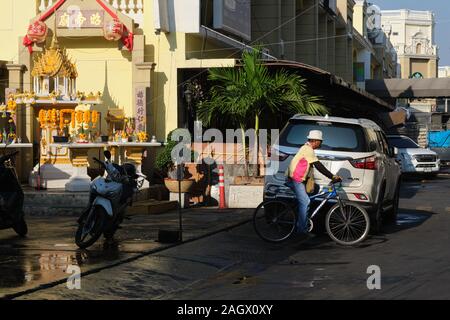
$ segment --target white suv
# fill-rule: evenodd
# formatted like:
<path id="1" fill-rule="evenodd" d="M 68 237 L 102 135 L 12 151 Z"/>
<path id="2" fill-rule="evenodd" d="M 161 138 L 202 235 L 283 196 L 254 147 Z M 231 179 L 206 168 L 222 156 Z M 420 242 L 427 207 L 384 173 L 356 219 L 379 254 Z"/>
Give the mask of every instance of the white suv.
<path id="1" fill-rule="evenodd" d="M 382 221 L 395 221 L 398 209 L 401 169 L 396 161 L 393 147 L 389 147 L 386 136 L 380 127 L 372 121 L 364 119 L 350 119 L 344 118 L 297 115 L 291 118 L 281 133 L 278 142 L 272 146 L 272 159 L 276 159 L 278 165 L 268 167 L 265 182 L 264 196 L 266 201 L 277 197 L 294 197 L 293 193 L 286 185 L 285 170 L 299 149 L 306 141 L 306 137 L 311 130 L 319 130 L 323 132 L 324 139 L 321 149 L 316 150 L 316 154 L 321 162 L 329 171 L 342 177 L 343 181 L 342 185 L 345 192 L 341 195 L 343 199 L 356 202 L 368 210 L 371 217 L 372 232 L 376 233 L 380 231 Z M 321 188 L 329 184 L 329 180 L 315 169 L 315 181 Z"/>
<path id="2" fill-rule="evenodd" d="M 400 135 L 389 135 L 387 136 L 389 144 L 397 148 L 398 150 L 397 160 L 401 163 L 402 172 L 407 173 L 438 173 L 440 169 L 440 161 L 437 153 L 431 150 L 422 148 L 409 137 Z"/>

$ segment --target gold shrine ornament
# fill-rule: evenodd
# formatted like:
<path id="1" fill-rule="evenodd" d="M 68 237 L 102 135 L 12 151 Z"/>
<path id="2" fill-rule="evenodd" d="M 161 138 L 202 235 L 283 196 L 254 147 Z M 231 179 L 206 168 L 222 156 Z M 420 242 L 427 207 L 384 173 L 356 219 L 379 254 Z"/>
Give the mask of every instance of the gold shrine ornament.
<path id="1" fill-rule="evenodd" d="M 50 47 L 43 53 L 37 57 L 34 61 L 34 67 L 31 73 L 33 77 L 52 77 L 59 76 L 71 79 L 74 79 L 78 77 L 77 69 L 75 65 L 68 56 L 65 49 L 60 48 L 56 37 L 53 37 L 52 43 Z"/>

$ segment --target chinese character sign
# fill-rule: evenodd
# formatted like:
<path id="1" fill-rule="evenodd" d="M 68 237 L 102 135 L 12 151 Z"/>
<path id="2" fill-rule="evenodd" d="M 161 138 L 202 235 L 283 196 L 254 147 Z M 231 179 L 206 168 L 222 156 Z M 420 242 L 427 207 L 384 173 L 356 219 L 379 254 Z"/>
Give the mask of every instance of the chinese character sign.
<path id="1" fill-rule="evenodd" d="M 97 10 L 76 10 L 72 9 L 74 10 L 70 10 L 59 12 L 57 12 L 57 27 L 66 29 L 77 28 L 102 28 L 104 23 L 104 12 Z"/>
<path id="2" fill-rule="evenodd" d="M 136 89 L 136 104 L 135 108 L 136 120 L 136 128 L 137 132 L 146 132 L 146 89 L 144 88 L 140 88 Z"/>

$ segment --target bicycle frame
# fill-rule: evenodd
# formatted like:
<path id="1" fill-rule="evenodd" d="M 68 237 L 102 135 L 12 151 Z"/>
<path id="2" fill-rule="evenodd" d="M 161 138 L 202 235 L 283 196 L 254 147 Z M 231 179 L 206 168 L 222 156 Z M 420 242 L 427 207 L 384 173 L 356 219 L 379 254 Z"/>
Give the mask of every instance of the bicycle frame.
<path id="1" fill-rule="evenodd" d="M 310 200 L 315 200 L 313 199 L 319 198 L 325 196 L 325 197 L 320 204 L 315 210 L 312 214 L 308 215 L 310 216 L 310 219 L 314 218 L 322 208 L 329 200 L 333 198 L 337 198 L 340 203 L 340 200 L 335 187 L 334 185 L 331 185 L 331 187 L 328 192 L 324 191 L 316 195 L 310 197 Z"/>
<path id="2" fill-rule="evenodd" d="M 322 191 L 321 193 L 309 197 L 311 201 L 325 196 L 325 197 L 319 205 L 312 214 L 308 214 L 309 219 L 311 219 L 315 217 L 326 203 L 330 200 L 332 199 L 336 199 L 339 204 L 340 208 L 344 207 L 340 198 L 335 184 L 330 184 L 329 187 L 328 191 Z M 281 197 L 276 197 L 279 199 L 287 199 L 291 200 L 295 199 L 295 195 L 294 197 L 287 197 L 283 196 Z M 294 205 L 297 206 L 297 203 Z"/>

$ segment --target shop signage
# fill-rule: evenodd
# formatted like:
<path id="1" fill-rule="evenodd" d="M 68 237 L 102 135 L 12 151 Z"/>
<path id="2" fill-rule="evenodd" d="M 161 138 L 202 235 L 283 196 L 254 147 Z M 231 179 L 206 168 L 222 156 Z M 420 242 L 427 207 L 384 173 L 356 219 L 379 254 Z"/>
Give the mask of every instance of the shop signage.
<path id="1" fill-rule="evenodd" d="M 135 113 L 136 115 L 136 129 L 138 132 L 142 132 L 146 131 L 146 88 L 137 88 L 136 91 L 136 97 L 135 95 L 136 103 Z"/>
<path id="2" fill-rule="evenodd" d="M 70 8 L 65 11 L 58 11 L 56 16 L 57 22 L 57 27 L 63 29 L 67 29 L 78 28 L 76 29 L 85 28 L 103 28 L 104 24 L 104 11 L 98 10 L 88 10 L 70 9 Z"/>
<path id="3" fill-rule="evenodd" d="M 416 72 L 412 74 L 410 78 L 415 79 L 422 79 L 424 78 L 422 74 L 420 72 Z"/>

